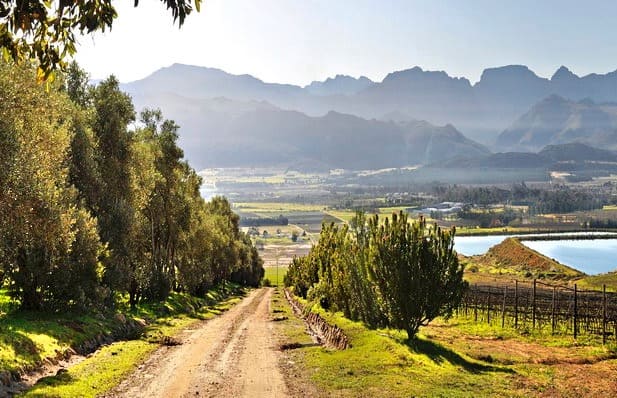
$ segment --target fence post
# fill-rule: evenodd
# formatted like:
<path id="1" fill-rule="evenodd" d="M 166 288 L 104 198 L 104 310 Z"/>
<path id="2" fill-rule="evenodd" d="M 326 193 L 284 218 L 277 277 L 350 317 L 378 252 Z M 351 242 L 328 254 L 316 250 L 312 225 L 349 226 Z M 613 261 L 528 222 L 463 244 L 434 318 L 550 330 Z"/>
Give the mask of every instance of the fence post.
<path id="1" fill-rule="evenodd" d="M 515 305 L 514 311 L 515 319 L 515 328 L 518 328 L 518 280 L 515 280 L 515 295 L 514 293 Z"/>
<path id="2" fill-rule="evenodd" d="M 502 308 L 502 320 L 501 325 L 503 329 L 505 326 L 505 312 L 506 306 L 507 290 L 507 286 L 508 285 L 504 286 L 504 294 Z"/>
<path id="3" fill-rule="evenodd" d="M 577 308 L 577 284 L 574 284 L 574 308 L 573 321 L 574 323 L 573 327 L 573 331 L 574 339 L 576 339 L 578 334 L 578 321 L 577 317 L 578 313 Z"/>
<path id="4" fill-rule="evenodd" d="M 535 277 L 533 281 L 532 300 L 532 329 L 535 329 L 536 319 L 536 280 Z"/>
<path id="5" fill-rule="evenodd" d="M 478 306 L 478 295 L 477 284 L 474 284 L 474 322 L 478 323 L 477 322 L 478 318 L 477 304 Z"/>
<path id="6" fill-rule="evenodd" d="M 554 335 L 555 331 L 555 324 L 556 326 L 555 319 L 555 304 L 556 288 L 557 287 L 553 286 L 552 298 L 551 311 L 551 330 Z"/>
<path id="7" fill-rule="evenodd" d="M 491 304 L 491 292 L 492 290 L 490 286 L 489 286 L 488 290 L 487 307 L 487 323 L 490 324 L 490 320 Z"/>
<path id="8" fill-rule="evenodd" d="M 606 290 L 606 286 L 607 285 L 603 284 L 603 301 L 602 322 L 602 340 L 603 344 L 606 344 L 606 316 L 607 311 Z"/>

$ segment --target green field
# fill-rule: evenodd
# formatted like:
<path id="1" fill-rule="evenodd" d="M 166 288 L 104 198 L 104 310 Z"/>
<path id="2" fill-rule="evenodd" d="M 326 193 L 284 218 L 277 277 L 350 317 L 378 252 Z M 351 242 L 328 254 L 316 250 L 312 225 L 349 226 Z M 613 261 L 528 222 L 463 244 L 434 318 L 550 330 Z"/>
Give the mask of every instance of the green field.
<path id="1" fill-rule="evenodd" d="M 288 268 L 287 266 L 281 266 L 277 267 L 265 267 L 264 281 L 265 279 L 269 280 L 271 286 L 283 286 L 284 277 L 287 272 Z"/>
<path id="2" fill-rule="evenodd" d="M 255 213 L 275 213 L 275 214 L 291 212 L 311 212 L 324 210 L 324 206 L 320 205 L 293 203 L 263 202 L 239 202 L 233 204 L 233 209 L 237 211 Z"/>

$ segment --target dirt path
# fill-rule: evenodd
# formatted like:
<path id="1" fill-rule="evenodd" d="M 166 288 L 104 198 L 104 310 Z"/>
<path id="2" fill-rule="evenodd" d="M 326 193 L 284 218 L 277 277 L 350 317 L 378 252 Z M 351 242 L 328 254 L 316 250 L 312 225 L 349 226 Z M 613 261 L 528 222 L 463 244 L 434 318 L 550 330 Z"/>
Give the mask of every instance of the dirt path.
<path id="1" fill-rule="evenodd" d="M 211 320 L 200 323 L 180 336 L 181 345 L 170 347 L 161 347 L 143 364 L 111 393 L 106 397 L 212 397 L 287 397 L 288 393 L 283 377 L 277 365 L 279 353 L 272 338 L 273 326 L 269 318 L 269 307 L 272 290 L 264 288 L 254 291 L 240 303 L 227 312 Z"/>

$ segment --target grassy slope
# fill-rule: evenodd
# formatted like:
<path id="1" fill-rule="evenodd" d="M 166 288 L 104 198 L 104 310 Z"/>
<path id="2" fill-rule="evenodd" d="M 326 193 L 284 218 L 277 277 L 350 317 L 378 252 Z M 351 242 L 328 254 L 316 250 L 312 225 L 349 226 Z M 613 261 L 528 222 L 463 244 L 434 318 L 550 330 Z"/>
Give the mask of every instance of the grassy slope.
<path id="1" fill-rule="evenodd" d="M 291 319 L 276 324 L 287 341 L 301 343 L 301 348 L 287 351 L 283 360 L 298 363 L 294 370 L 309 378 L 323 396 L 348 397 L 382 396 L 397 397 L 419 396 L 426 397 L 493 397 L 562 396 L 601 395 L 611 391 L 614 373 L 617 369 L 617 360 L 613 359 L 615 346 L 601 347 L 596 342 L 574 341 L 570 338 L 541 335 L 520 335 L 510 329 L 502 329 L 497 325 L 478 324 L 463 318 L 457 318 L 447 322 L 438 319 L 431 325 L 422 329 L 419 338 L 412 343 L 406 342 L 404 333 L 388 330 L 369 330 L 359 323 L 346 320 L 339 314 L 322 313 L 328 321 L 343 328 L 351 339 L 354 348 L 343 351 L 333 351 L 312 344 L 304 332 L 304 325 L 292 315 L 284 299 L 277 299 L 273 304 L 274 311 L 281 311 Z M 570 374 L 584 371 L 586 375 L 577 380 Z"/>
<path id="2" fill-rule="evenodd" d="M 486 279 L 505 278 L 530 279 L 535 278 L 557 280 L 570 280 L 584 276 L 581 272 L 561 264 L 525 246 L 517 238 L 508 238 L 501 243 L 492 247 L 485 255 L 464 258 L 463 261 L 466 265 L 468 279 L 473 282 L 479 282 Z"/>
<path id="3" fill-rule="evenodd" d="M 580 289 L 592 289 L 602 291 L 603 285 L 606 286 L 606 290 L 612 292 L 617 292 L 617 271 L 607 273 L 598 275 L 588 276 L 582 278 L 576 281 Z"/>
<path id="4" fill-rule="evenodd" d="M 139 340 L 117 342 L 104 348 L 66 372 L 56 376 L 44 378 L 24 396 L 49 397 L 93 397 L 110 389 L 125 375 L 129 373 L 149 353 L 157 347 L 163 336 L 173 335 L 191 323 L 214 316 L 240 300 L 238 296 L 242 291 L 228 286 L 227 289 L 214 289 L 201 299 L 180 294 L 172 294 L 166 302 L 140 306 L 137 310 L 126 314 L 136 318 L 148 319 L 149 323 L 143 336 Z M 115 318 L 105 319 L 84 316 L 48 315 L 37 313 L 14 313 L 0 317 L 0 370 L 16 370 L 23 367 L 33 367 L 44 358 L 55 356 L 56 350 L 63 351 L 103 332 L 109 332 L 116 322 Z"/>

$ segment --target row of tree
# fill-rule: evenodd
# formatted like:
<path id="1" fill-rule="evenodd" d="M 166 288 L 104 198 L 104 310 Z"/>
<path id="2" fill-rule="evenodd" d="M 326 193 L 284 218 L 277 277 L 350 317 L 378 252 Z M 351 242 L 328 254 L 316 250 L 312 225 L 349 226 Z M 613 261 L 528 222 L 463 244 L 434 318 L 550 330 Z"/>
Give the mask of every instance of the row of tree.
<path id="1" fill-rule="evenodd" d="M 165 120 L 159 110 L 143 110 L 138 124 L 131 98 L 120 90 L 118 82 L 113 76 L 95 86 L 89 86 L 87 74 L 73 63 L 66 74 L 47 86 L 36 83 L 34 68 L 0 64 L 0 275 L 23 308 L 60 310 L 98 307 L 111 308 L 122 295 L 128 295 L 132 307 L 142 300 L 162 300 L 173 290 L 201 294 L 210 286 L 226 280 L 257 286 L 263 274 L 262 262 L 248 237 L 239 230 L 239 220 L 223 197 L 205 203 L 199 192 L 201 179 L 183 158 L 183 152 L 177 145 L 178 127 L 173 121 Z"/>
<path id="2" fill-rule="evenodd" d="M 601 190 L 592 191 L 588 189 L 581 189 L 571 188 L 567 186 L 555 185 L 550 188 L 530 188 L 524 183 L 511 185 L 510 190 L 494 186 L 488 187 L 474 187 L 453 185 L 449 186 L 439 186 L 434 188 L 434 192 L 440 201 L 447 201 L 469 203 L 481 205 L 500 204 L 500 203 L 525 204 L 530 206 L 530 213 L 534 214 L 551 213 L 565 213 L 574 211 L 598 209 L 610 202 L 607 193 Z"/>
<path id="3" fill-rule="evenodd" d="M 459 264 L 453 245 L 454 230 L 445 231 L 434 225 L 428 227 L 424 219 L 410 223 L 403 212 L 381 222 L 377 215 L 367 220 L 363 213 L 358 213 L 350 224 L 339 227 L 332 224 L 323 226 L 319 241 L 305 257 L 294 259 L 285 277 L 285 285 L 293 288 L 295 294 L 313 301 L 319 301 L 322 307 L 335 311 L 342 311 L 347 318 L 362 321 L 370 327 L 391 327 L 406 330 L 410 339 L 414 337 L 420 326 L 425 325 L 437 316 L 449 316 L 458 305 L 466 288 L 466 284 L 463 280 L 463 266 Z"/>

